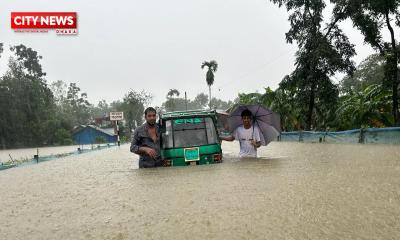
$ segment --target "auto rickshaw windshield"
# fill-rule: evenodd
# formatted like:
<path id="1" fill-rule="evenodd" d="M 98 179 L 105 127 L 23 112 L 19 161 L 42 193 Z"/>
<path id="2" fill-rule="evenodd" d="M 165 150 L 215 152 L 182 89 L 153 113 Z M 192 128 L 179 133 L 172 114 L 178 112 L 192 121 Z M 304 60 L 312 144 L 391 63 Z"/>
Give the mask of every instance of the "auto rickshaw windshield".
<path id="1" fill-rule="evenodd" d="M 210 144 L 214 144 L 218 142 L 215 126 L 213 121 L 209 116 L 204 118 L 193 118 L 181 119 L 167 120 L 165 123 L 166 130 L 163 136 L 163 148 L 177 148 L 206 145 Z"/>

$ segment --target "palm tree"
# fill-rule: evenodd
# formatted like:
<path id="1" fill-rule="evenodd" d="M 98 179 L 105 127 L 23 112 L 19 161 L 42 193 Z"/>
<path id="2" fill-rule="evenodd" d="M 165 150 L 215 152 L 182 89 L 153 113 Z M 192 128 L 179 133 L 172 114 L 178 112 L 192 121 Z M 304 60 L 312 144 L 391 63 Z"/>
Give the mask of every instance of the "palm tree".
<path id="1" fill-rule="evenodd" d="M 218 63 L 214 60 L 208 62 L 206 61 L 204 61 L 201 66 L 202 70 L 204 67 L 208 67 L 208 70 L 206 74 L 206 80 L 207 84 L 209 87 L 209 106 L 211 110 L 211 86 L 213 85 L 214 81 L 214 74 L 217 70 L 218 66 Z"/>
<path id="2" fill-rule="evenodd" d="M 178 97 L 180 94 L 180 92 L 176 89 L 170 89 L 167 94 L 167 98 L 172 98 L 174 95 Z"/>

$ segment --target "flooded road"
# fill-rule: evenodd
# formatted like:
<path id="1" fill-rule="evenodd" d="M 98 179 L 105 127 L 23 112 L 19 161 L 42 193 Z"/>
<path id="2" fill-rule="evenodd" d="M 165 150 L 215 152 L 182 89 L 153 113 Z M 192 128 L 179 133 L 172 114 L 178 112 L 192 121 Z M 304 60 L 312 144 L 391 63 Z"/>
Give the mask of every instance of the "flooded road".
<path id="1" fill-rule="evenodd" d="M 64 158 L 35 165 L 0 171 L 0 239 L 400 239 L 400 146 L 279 143 L 273 143 L 259 151 L 260 159 L 237 159 L 238 143 L 223 144 L 225 162 L 221 164 L 177 168 L 137 169 L 137 157 L 129 152 L 129 145 Z"/>

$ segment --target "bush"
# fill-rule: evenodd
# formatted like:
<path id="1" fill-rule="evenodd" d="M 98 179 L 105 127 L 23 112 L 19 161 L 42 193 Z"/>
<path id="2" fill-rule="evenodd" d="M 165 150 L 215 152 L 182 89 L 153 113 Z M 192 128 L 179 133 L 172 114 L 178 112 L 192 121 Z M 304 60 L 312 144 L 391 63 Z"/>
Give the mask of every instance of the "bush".
<path id="1" fill-rule="evenodd" d="M 68 130 L 64 129 L 57 129 L 55 133 L 55 142 L 60 145 L 71 145 L 73 141 L 72 140 L 71 134 Z"/>
<path id="2" fill-rule="evenodd" d="M 127 136 L 122 136 L 120 139 L 121 143 L 125 143 L 129 142 L 129 140 Z"/>
<path id="3" fill-rule="evenodd" d="M 62 145 L 72 145 L 73 144 L 73 140 L 70 138 L 66 138 L 64 139 L 63 140 Z"/>

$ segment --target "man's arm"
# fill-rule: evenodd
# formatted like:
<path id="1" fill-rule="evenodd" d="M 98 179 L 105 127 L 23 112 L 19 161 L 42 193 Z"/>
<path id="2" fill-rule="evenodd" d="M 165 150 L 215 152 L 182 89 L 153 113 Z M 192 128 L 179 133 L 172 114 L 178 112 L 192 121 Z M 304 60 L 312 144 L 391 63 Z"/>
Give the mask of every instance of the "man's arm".
<path id="1" fill-rule="evenodd" d="M 139 133 L 138 129 L 135 129 L 134 134 L 133 132 L 132 139 L 130 149 L 130 151 L 136 154 L 141 155 L 147 155 L 153 158 L 157 157 L 156 156 L 156 151 L 153 149 L 148 147 L 140 146 L 140 140 Z"/>
<path id="2" fill-rule="evenodd" d="M 235 137 L 231 135 L 232 136 L 224 137 L 221 136 L 220 139 L 226 141 L 234 141 L 235 139 Z"/>
<path id="3" fill-rule="evenodd" d="M 261 135 L 260 131 L 258 127 L 257 127 L 255 128 L 254 129 L 254 140 L 251 141 L 251 143 L 255 148 L 259 148 L 261 146 L 261 142 L 260 135 Z"/>
<path id="4" fill-rule="evenodd" d="M 137 154 L 141 154 L 140 150 L 139 150 L 140 148 L 139 143 L 140 145 L 140 140 L 138 132 L 138 129 L 135 129 L 134 133 L 132 134 L 131 141 L 130 151 L 133 153 Z"/>
<path id="5" fill-rule="evenodd" d="M 221 137 L 220 136 L 221 140 L 227 141 L 231 141 L 229 142 L 236 140 L 234 139 L 239 139 L 238 132 L 238 130 L 235 130 L 230 136 L 226 137 Z"/>

